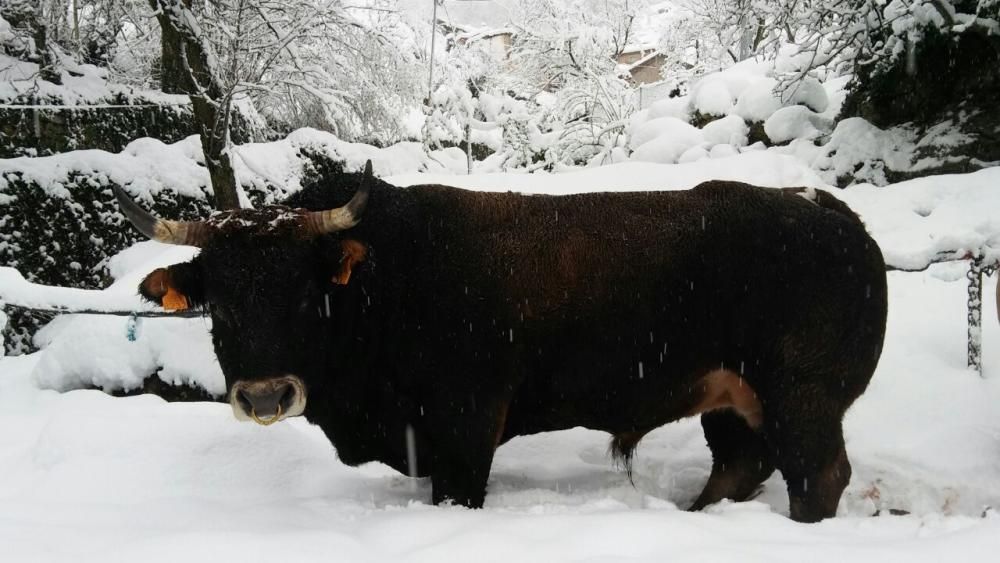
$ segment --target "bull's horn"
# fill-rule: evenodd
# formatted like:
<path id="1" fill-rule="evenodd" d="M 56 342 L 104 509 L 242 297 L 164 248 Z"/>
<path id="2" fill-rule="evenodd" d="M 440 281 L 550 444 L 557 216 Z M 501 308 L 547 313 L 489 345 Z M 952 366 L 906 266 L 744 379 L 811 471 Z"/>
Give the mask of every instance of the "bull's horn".
<path id="1" fill-rule="evenodd" d="M 120 187 L 113 184 L 112 188 L 121 209 L 126 218 L 143 234 L 149 238 L 163 243 L 194 246 L 200 246 L 208 239 L 209 231 L 208 226 L 201 222 L 172 221 L 160 219 L 150 214 L 137 205 Z"/>
<path id="2" fill-rule="evenodd" d="M 310 212 L 305 215 L 305 228 L 311 233 L 317 235 L 345 230 L 351 228 L 359 223 L 367 202 L 371 185 L 373 181 L 372 162 L 368 160 L 365 166 L 364 175 L 360 186 L 350 201 L 342 207 L 329 210 Z"/>

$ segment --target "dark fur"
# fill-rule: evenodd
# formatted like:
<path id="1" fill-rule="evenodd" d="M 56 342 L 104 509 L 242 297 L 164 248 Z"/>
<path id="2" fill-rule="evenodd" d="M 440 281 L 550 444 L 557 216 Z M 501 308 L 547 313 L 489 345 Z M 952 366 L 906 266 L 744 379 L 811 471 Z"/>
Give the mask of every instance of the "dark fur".
<path id="1" fill-rule="evenodd" d="M 306 241 L 283 235 L 224 232 L 206 245 L 181 279 L 202 281 L 197 300 L 207 302 L 213 318 L 213 340 L 228 384 L 290 373 L 299 375 L 308 387 L 307 418 L 325 430 L 345 464 L 381 461 L 404 473 L 432 476 L 434 503 L 449 499 L 474 508 L 482 505 L 495 445 L 515 436 L 582 426 L 613 434 L 612 451 L 626 463 L 646 432 L 686 415 L 699 399 L 698 379 L 720 366 L 738 373 L 756 392 L 764 408 L 764 426 L 758 431 L 725 410 L 702 415 L 716 465 L 696 508 L 724 498 L 744 498 L 777 467 L 788 481 L 794 519 L 815 520 L 832 515 L 850 472 L 841 435 L 842 415 L 866 387 L 880 355 L 886 319 L 885 270 L 880 251 L 852 211 L 825 193 L 814 203 L 793 193 L 730 182 L 708 182 L 686 192 L 604 193 L 556 197 L 472 192 L 440 186 L 395 187 L 377 181 L 360 225 L 346 232 Z M 315 210 L 346 204 L 361 178 L 345 174 L 294 196 L 286 204 Z M 339 263 L 341 238 L 363 241 L 370 250 L 345 287 L 330 283 Z M 417 468 L 407 467 L 406 427 L 416 431 Z M 332 319 L 321 315 L 325 294 L 332 298 Z"/>

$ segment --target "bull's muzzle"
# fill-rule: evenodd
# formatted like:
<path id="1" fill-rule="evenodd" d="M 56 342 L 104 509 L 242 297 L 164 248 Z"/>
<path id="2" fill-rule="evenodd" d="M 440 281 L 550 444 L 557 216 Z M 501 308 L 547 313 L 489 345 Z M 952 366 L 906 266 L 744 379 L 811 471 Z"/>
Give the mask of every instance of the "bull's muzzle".
<path id="1" fill-rule="evenodd" d="M 249 381 L 242 380 L 234 384 L 230 392 L 230 404 L 237 419 L 242 420 L 251 420 L 259 424 L 267 426 L 286 418 L 303 414 L 306 401 L 305 387 L 300 378 L 292 375 L 261 380 Z"/>

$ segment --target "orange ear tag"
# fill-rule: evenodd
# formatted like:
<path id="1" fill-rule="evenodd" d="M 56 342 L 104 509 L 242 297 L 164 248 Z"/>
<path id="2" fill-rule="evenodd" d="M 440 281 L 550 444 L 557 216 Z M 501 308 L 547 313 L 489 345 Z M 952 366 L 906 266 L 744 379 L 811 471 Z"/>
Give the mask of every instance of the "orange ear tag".
<path id="1" fill-rule="evenodd" d="M 167 290 L 161 300 L 163 308 L 167 310 L 174 311 L 187 310 L 189 306 L 186 296 L 178 292 L 171 286 L 167 286 Z"/>
<path id="2" fill-rule="evenodd" d="M 343 254 L 341 261 L 341 270 L 333 279 L 334 283 L 341 285 L 345 285 L 349 282 L 354 266 L 358 263 L 365 260 L 367 251 L 367 246 L 360 242 L 348 239 L 341 242 Z"/>

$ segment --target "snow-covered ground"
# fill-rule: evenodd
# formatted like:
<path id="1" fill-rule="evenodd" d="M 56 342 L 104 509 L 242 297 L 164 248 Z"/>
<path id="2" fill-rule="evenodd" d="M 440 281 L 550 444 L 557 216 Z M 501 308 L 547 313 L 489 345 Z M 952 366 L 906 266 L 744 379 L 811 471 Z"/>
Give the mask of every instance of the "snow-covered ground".
<path id="1" fill-rule="evenodd" d="M 1000 325 L 993 319 L 995 280 L 984 287 L 984 378 L 965 368 L 965 271 L 962 263 L 936 266 L 924 273 L 890 273 L 890 314 L 886 350 L 870 388 L 847 415 L 846 433 L 854 474 L 835 519 L 805 526 L 787 520 L 787 498 L 779 475 L 771 478 L 756 501 L 720 504 L 701 513 L 684 512 L 707 478 L 711 460 L 697 420 L 678 421 L 649 435 L 638 448 L 634 485 L 610 463 L 606 435 L 582 429 L 518 438 L 500 448 L 492 472 L 485 510 L 429 506 L 429 482 L 408 479 L 376 463 L 358 468 L 345 467 L 319 429 L 299 419 L 265 428 L 235 421 L 227 404 L 169 404 L 152 395 L 118 399 L 94 390 L 55 391 L 81 386 L 136 387 L 135 375 L 163 365 L 165 380 L 195 382 L 217 392 L 221 383 L 202 320 L 145 320 L 130 343 L 124 318 L 64 317 L 41 333 L 42 353 L 0 359 L 0 540 L 4 561 L 567 561 L 571 560 L 770 561 L 990 561 L 1000 550 L 1000 504 Z M 841 195 L 859 210 L 889 256 L 916 264 L 939 251 L 993 243 L 991 217 L 1000 168 L 967 175 L 924 179 L 885 188 L 855 187 Z M 629 163 L 568 174 L 461 176 L 404 175 L 390 178 L 401 185 L 441 180 L 476 189 L 542 191 L 686 188 L 707 177 L 725 177 L 769 185 L 822 185 L 821 179 L 792 157 L 764 151 L 690 164 Z M 106 299 L 133 307 L 135 279 L 156 266 L 185 259 L 190 250 L 145 242 L 118 256 L 110 267 L 118 281 Z M 253 160 L 264 175 L 284 176 L 280 155 Z M 9 271 L 0 277 L 0 290 L 19 286 Z"/>
<path id="2" fill-rule="evenodd" d="M 32 373 L 44 353 L 0 360 L 0 540 L 6 561 L 568 561 L 573 560 L 778 561 L 990 561 L 1000 549 L 1000 514 L 986 507 L 1000 505 L 1000 350 L 1000 326 L 986 322 L 985 379 L 964 368 L 964 270 L 946 266 L 921 274 L 890 273 L 891 303 L 887 347 L 870 389 L 847 415 L 846 434 L 855 472 L 836 519 L 810 526 L 786 519 L 787 502 L 781 477 L 771 477 L 760 497 L 748 503 L 719 505 L 699 514 L 683 512 L 708 476 L 710 457 L 696 419 L 675 423 L 651 434 L 638 448 L 635 487 L 608 460 L 606 435 L 581 429 L 515 439 L 498 450 L 484 510 L 429 506 L 429 482 L 413 481 L 375 463 L 358 469 L 343 466 L 319 429 L 299 419 L 267 428 L 235 421 L 227 404 L 168 404 L 156 397 L 113 398 L 98 391 L 42 391 Z M 890 509 L 909 511 L 907 516 L 888 515 Z"/>

